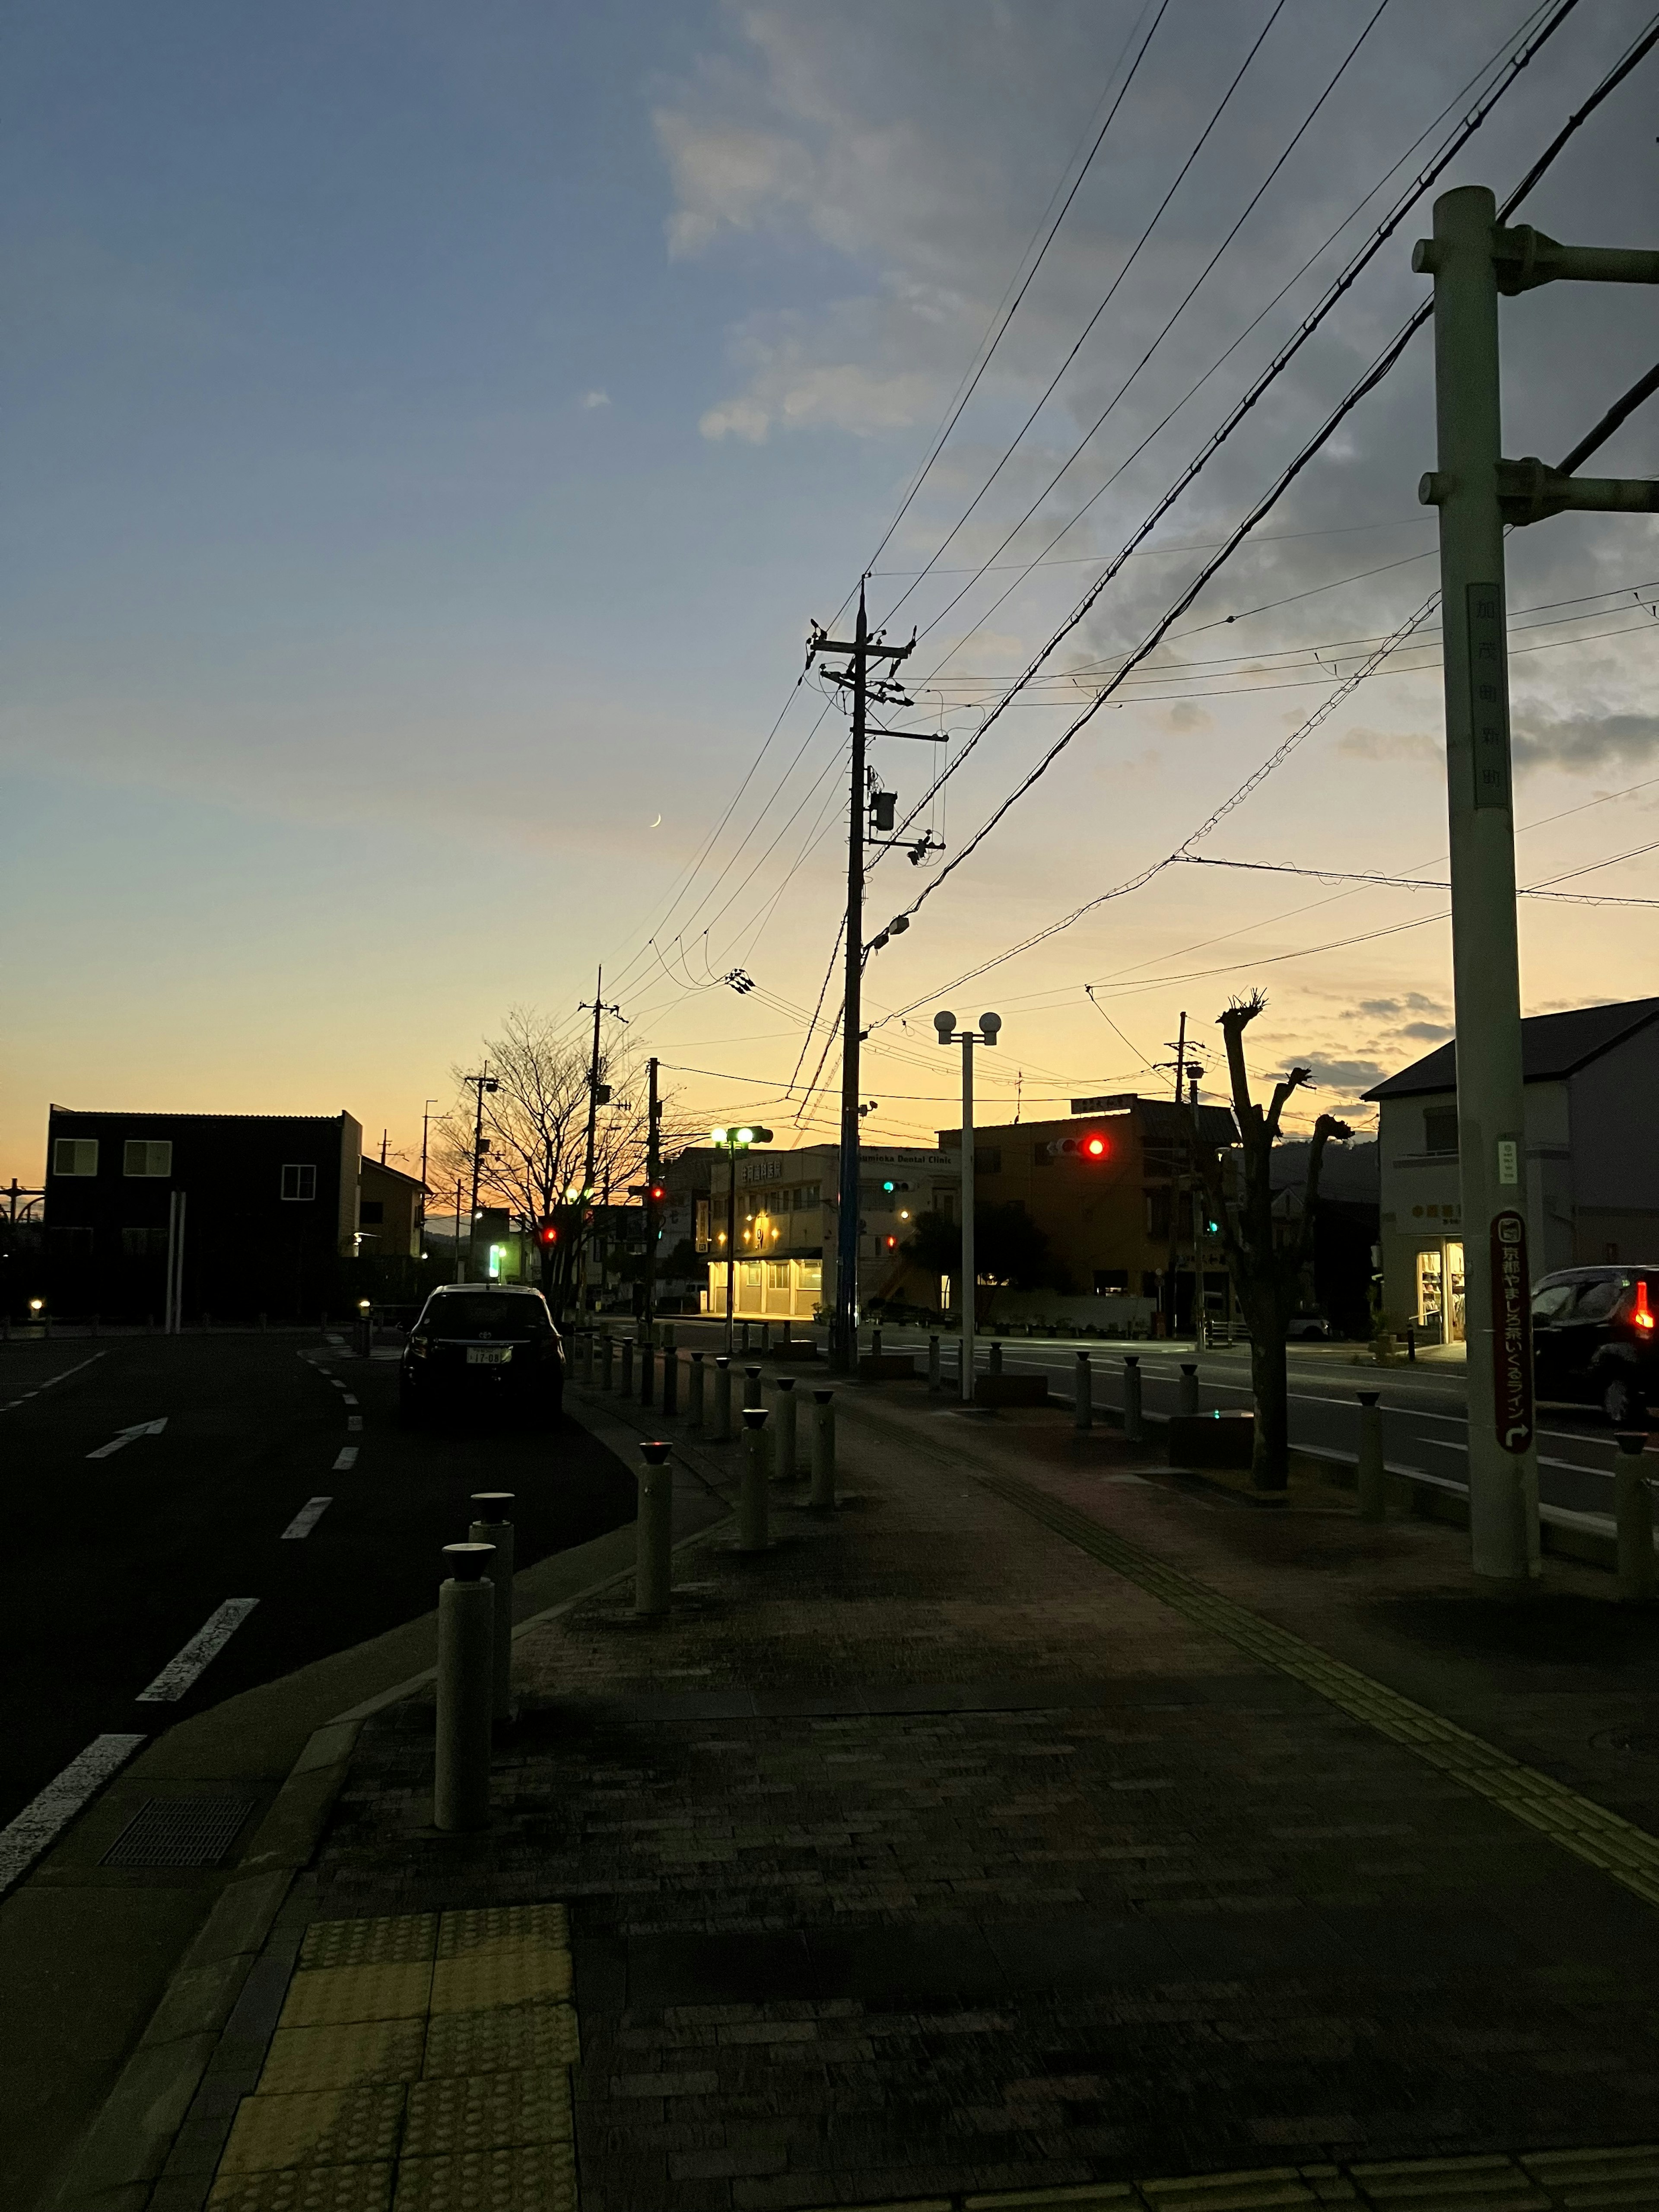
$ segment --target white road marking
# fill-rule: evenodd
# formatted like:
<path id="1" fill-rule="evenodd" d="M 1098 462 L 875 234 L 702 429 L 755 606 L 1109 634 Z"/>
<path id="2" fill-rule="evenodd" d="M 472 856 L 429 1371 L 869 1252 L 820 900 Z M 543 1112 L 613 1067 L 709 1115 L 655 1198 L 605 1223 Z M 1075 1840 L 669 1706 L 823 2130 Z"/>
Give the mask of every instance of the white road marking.
<path id="1" fill-rule="evenodd" d="M 361 1431 L 363 1425 L 362 1417 L 358 1415 L 348 1416 L 347 1425 L 349 1433 Z"/>
<path id="2" fill-rule="evenodd" d="M 1613 1470 L 1566 1459 L 1540 1454 L 1538 1461 L 1540 1466 L 1600 1476 L 1603 1479 L 1612 1479 Z M 1419 1443 L 1431 1448 L 1466 1454 L 1468 1448 L 1466 1443 L 1426 1437 L 1417 1439 Z"/>
<path id="3" fill-rule="evenodd" d="M 355 1466 L 358 1455 L 357 1447 L 349 1446 L 342 1449 L 335 1461 L 332 1471 L 338 1472 L 349 1471 Z"/>
<path id="4" fill-rule="evenodd" d="M 104 1459 L 118 1452 L 137 1437 L 161 1434 L 167 1424 L 166 1416 L 154 1421 L 135 1424 L 119 1432 L 114 1439 L 87 1454 L 86 1458 L 93 1460 Z"/>
<path id="5" fill-rule="evenodd" d="M 356 1407 L 359 1404 L 359 1401 L 356 1395 L 349 1392 L 343 1392 L 343 1387 L 342 1384 L 343 1394 L 343 1403 L 350 1407 Z"/>
<path id="6" fill-rule="evenodd" d="M 15 1884 L 92 1797 L 149 1739 L 143 1733 L 101 1734 L 0 1832 L 0 1896 Z"/>
<path id="7" fill-rule="evenodd" d="M 259 1601 L 253 1597 L 228 1600 L 218 1607 L 204 1626 L 137 1698 L 136 1702 L 172 1702 L 182 1698 Z"/>
<path id="8" fill-rule="evenodd" d="M 101 1352 L 60 1372 L 0 1407 L 0 1411 L 13 1410 L 74 1374 L 81 1371 L 106 1355 Z"/>
<path id="9" fill-rule="evenodd" d="M 300 1540 L 307 1537 L 331 1502 L 331 1496 L 320 1496 L 313 1498 L 300 1511 L 290 1523 L 282 1533 L 283 1540 Z"/>

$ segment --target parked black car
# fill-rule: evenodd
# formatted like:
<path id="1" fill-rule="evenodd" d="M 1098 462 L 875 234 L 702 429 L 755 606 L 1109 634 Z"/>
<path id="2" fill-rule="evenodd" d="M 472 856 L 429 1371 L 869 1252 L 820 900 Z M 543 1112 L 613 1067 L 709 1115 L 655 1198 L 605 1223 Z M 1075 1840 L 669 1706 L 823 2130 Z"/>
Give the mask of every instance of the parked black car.
<path id="1" fill-rule="evenodd" d="M 1640 1425 L 1659 1389 L 1659 1267 L 1603 1267 L 1563 1270 L 1542 1279 L 1532 1290 L 1532 1311 L 1536 1387 L 1539 1397 L 1597 1402 L 1615 1428 Z"/>
<path id="2" fill-rule="evenodd" d="M 432 1292 L 410 1333 L 399 1370 L 399 1409 L 407 1416 L 443 1404 L 506 1406 L 555 1420 L 562 1410 L 564 1375 L 562 1346 L 546 1302 L 538 1290 L 518 1285 L 457 1285 L 442 1286 Z"/>

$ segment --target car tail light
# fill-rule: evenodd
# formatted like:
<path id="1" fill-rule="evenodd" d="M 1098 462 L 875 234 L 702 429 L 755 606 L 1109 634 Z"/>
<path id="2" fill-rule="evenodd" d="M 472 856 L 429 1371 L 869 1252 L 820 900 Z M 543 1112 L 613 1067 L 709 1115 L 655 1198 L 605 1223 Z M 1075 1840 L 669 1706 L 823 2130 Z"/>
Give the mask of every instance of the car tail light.
<path id="1" fill-rule="evenodd" d="M 1632 1319 L 1638 1328 L 1645 1331 L 1652 1331 L 1656 1325 L 1656 1316 L 1650 1309 L 1648 1287 L 1645 1279 L 1638 1278 L 1635 1286 L 1635 1302 Z"/>

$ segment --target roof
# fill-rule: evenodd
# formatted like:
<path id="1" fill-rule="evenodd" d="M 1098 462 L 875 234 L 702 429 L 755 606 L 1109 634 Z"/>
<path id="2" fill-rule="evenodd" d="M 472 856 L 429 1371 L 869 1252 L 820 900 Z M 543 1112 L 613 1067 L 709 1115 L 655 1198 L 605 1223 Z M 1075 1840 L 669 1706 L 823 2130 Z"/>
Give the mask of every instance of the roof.
<path id="1" fill-rule="evenodd" d="M 1565 1079 L 1659 1018 L 1659 997 L 1524 1018 L 1521 1024 L 1523 1082 L 1534 1083 Z M 1363 1094 L 1367 1102 L 1453 1091 L 1456 1088 L 1455 1039 Z"/>
<path id="2" fill-rule="evenodd" d="M 361 1161 L 361 1171 L 363 1176 L 379 1175 L 407 1185 L 418 1191 L 428 1188 L 419 1177 L 372 1156 L 365 1155 Z"/>
<path id="3" fill-rule="evenodd" d="M 88 1109 L 66 1107 L 54 1103 L 48 1105 L 49 1116 L 204 1122 L 275 1122 L 305 1121 L 335 1122 L 356 1119 L 343 1110 L 328 1115 L 304 1113 L 282 1114 L 240 1114 L 137 1109 Z"/>

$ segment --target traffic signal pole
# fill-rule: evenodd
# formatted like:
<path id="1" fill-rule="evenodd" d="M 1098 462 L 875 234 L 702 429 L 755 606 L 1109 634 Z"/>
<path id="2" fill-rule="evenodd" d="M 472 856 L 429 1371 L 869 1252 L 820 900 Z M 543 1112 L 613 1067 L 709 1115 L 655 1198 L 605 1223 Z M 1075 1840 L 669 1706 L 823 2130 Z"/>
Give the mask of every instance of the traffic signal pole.
<path id="1" fill-rule="evenodd" d="M 1465 1264 L 1468 1468 L 1472 1562 L 1476 1579 L 1494 1589 L 1521 1589 L 1540 1572 L 1531 1337 L 1525 1105 L 1522 1055 L 1504 584 L 1504 530 L 1572 507 L 1654 511 L 1654 485 L 1577 478 L 1535 461 L 1502 459 L 1498 304 L 1499 292 L 1516 293 L 1559 277 L 1659 282 L 1659 254 L 1564 247 L 1528 227 L 1500 227 L 1492 191 L 1473 185 L 1443 194 L 1434 204 L 1434 236 L 1414 249 L 1413 268 L 1433 276 L 1437 468 L 1419 484 L 1419 500 L 1438 507 L 1460 1155 Z"/>

